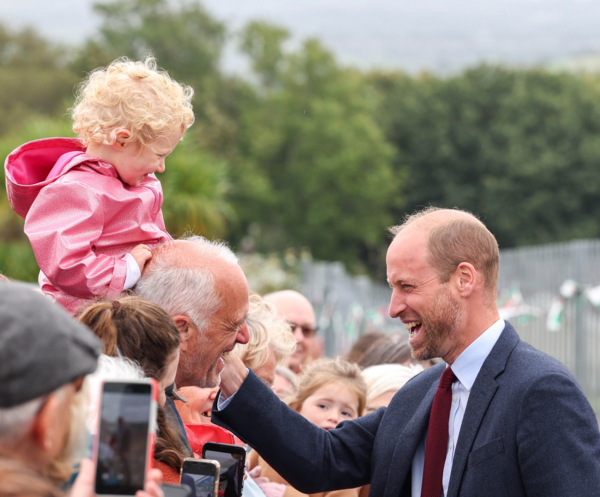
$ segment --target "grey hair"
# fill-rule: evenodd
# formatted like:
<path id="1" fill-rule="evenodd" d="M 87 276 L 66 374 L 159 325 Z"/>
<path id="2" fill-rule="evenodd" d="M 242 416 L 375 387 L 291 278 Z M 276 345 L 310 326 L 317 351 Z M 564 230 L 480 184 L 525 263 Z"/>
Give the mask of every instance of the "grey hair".
<path id="1" fill-rule="evenodd" d="M 182 315 L 187 315 L 201 332 L 207 326 L 211 318 L 218 310 L 221 304 L 221 300 L 215 289 L 213 273 L 193 262 L 183 267 L 181 258 L 176 250 L 167 249 L 183 243 L 190 244 L 197 256 L 197 260 L 201 261 L 209 257 L 219 259 L 227 264 L 239 266 L 239 259 L 224 242 L 212 241 L 200 236 L 189 236 L 182 239 L 165 243 L 156 249 L 153 253 L 150 271 L 139 280 L 134 289 L 136 295 L 151 301 L 160 306 L 171 316 Z"/>
<path id="2" fill-rule="evenodd" d="M 28 431 L 33 420 L 44 404 L 48 397 L 52 395 L 64 396 L 67 385 L 63 386 L 51 393 L 35 399 L 33 399 L 22 404 L 8 408 L 0 408 L 0 444 L 8 444 L 20 440 Z"/>
<path id="3" fill-rule="evenodd" d="M 103 382 L 113 380 L 127 382 L 127 381 L 143 379 L 147 377 L 139 364 L 123 356 L 114 357 L 103 354 L 99 357 L 97 370 L 92 374 L 88 375 L 85 379 L 83 387 L 88 397 L 88 406 L 86 416 L 86 424 L 89 432 L 95 434 L 97 430 L 97 419 L 99 415 L 100 406 L 101 390 Z"/>

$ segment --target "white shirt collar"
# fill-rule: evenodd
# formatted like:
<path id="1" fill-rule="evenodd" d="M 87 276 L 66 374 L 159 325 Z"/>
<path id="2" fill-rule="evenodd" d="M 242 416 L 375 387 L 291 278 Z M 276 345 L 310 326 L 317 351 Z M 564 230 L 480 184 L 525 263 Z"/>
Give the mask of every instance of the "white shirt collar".
<path id="1" fill-rule="evenodd" d="M 484 362 L 499 338 L 505 327 L 505 323 L 503 319 L 499 319 L 463 351 L 454 362 L 451 367 L 454 373 L 462 385 L 469 391 L 470 391 Z"/>

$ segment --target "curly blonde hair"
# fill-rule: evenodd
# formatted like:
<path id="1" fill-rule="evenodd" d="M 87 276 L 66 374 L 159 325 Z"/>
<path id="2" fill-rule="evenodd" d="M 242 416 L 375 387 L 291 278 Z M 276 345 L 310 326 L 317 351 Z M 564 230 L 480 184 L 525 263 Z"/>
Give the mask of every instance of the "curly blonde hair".
<path id="1" fill-rule="evenodd" d="M 289 325 L 284 319 L 278 316 L 273 305 L 266 302 L 258 295 L 251 295 L 249 311 L 246 321 L 250 332 L 250 338 L 248 344 L 236 344 L 234 351 L 246 366 L 253 370 L 257 369 L 266 364 L 270 351 L 274 356 L 277 364 L 282 365 L 293 352 L 296 346 L 296 342 Z"/>
<path id="2" fill-rule="evenodd" d="M 126 129 L 132 134 L 127 141 L 138 142 L 145 147 L 160 139 L 168 136 L 179 127 L 182 133 L 194 123 L 194 117 L 191 101 L 194 92 L 192 88 L 174 81 L 166 72 L 158 69 L 155 57 L 149 56 L 144 61 L 132 61 L 125 57 L 115 60 L 107 67 L 94 70 L 78 87 L 76 101 L 72 111 L 73 129 L 84 145 L 97 144 L 113 144 L 116 139 L 116 132 L 120 129 Z"/>

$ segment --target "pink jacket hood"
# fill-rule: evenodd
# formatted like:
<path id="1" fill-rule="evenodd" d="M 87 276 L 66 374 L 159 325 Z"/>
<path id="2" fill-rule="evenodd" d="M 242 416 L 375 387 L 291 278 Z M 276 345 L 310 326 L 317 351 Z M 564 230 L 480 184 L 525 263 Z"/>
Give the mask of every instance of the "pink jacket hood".
<path id="1" fill-rule="evenodd" d="M 163 197 L 161 184 L 152 173 L 138 185 L 134 187 L 122 183 L 114 166 L 97 158 L 87 156 L 79 140 L 64 138 L 50 138 L 27 143 L 10 154 L 5 162 L 6 182 L 9 201 L 16 213 L 25 219 L 24 230 L 30 241 L 41 271 L 39 281 L 41 290 L 73 313 L 97 297 L 116 298 L 123 291 L 127 275 L 127 263 L 122 257 L 138 244 L 146 244 L 152 248 L 171 239 L 165 228 L 162 212 Z"/>
<path id="2" fill-rule="evenodd" d="M 29 142 L 17 148 L 6 159 L 5 164 L 6 186 L 8 199 L 12 208 L 20 217 L 25 218 L 41 189 L 53 182 L 73 168 L 84 162 L 97 172 L 106 176 L 119 177 L 116 169 L 110 164 L 95 158 L 85 155 L 85 149 L 79 140 L 72 138 L 49 138 Z"/>

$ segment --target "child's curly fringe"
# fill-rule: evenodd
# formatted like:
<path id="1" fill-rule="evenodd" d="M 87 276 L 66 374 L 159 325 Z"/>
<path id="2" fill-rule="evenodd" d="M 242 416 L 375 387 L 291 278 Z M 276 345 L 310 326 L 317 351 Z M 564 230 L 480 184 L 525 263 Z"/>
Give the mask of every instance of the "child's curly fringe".
<path id="1" fill-rule="evenodd" d="M 177 126 L 181 128 L 182 133 L 194 123 L 194 116 L 191 102 L 193 94 L 193 88 L 174 81 L 166 72 L 158 69 L 155 57 L 149 56 L 143 61 L 132 61 L 125 57 L 115 60 L 107 67 L 94 70 L 78 87 L 76 102 L 72 110 L 73 129 L 85 146 L 92 144 L 112 144 L 116 139 L 116 132 L 120 129 L 126 129 L 132 133 L 128 141 L 139 141 L 144 148 L 159 139 L 170 135 Z"/>

